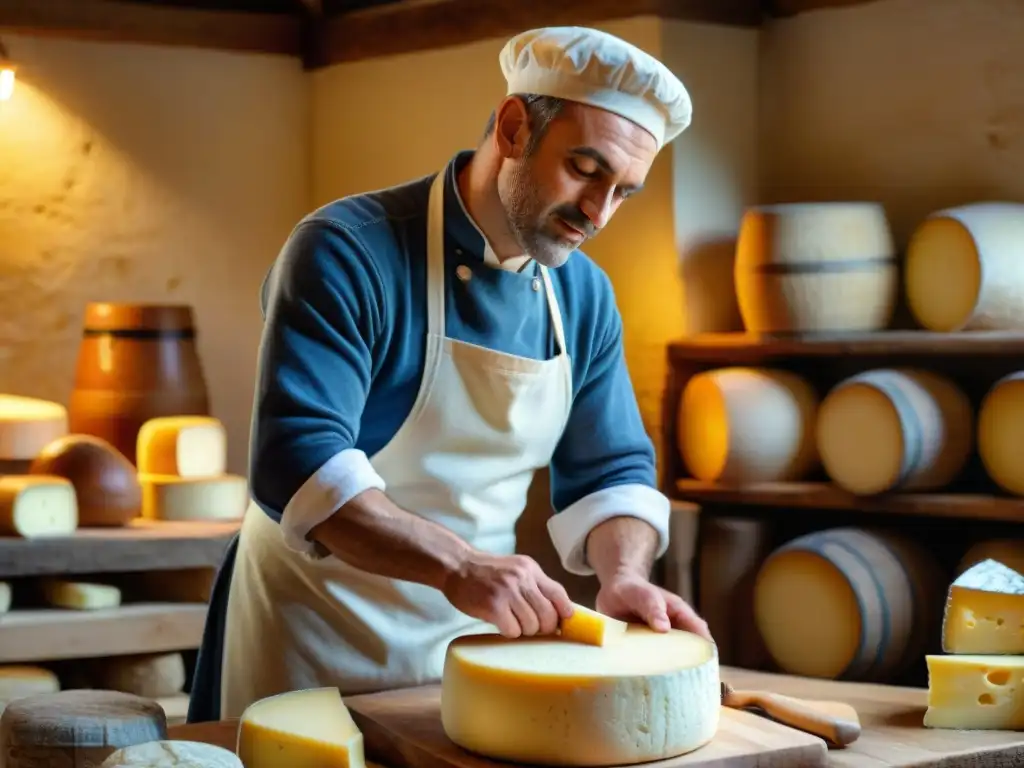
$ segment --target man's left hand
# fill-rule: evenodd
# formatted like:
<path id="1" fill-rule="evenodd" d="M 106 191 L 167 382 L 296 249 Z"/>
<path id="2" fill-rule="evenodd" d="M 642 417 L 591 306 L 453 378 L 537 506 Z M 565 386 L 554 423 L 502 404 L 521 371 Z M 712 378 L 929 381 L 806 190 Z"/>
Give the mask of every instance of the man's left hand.
<path id="1" fill-rule="evenodd" d="M 613 576 L 602 584 L 596 600 L 596 608 L 601 613 L 621 620 L 647 623 L 653 630 L 664 632 L 674 628 L 692 632 L 712 641 L 707 624 L 699 616 L 681 597 L 657 586 L 639 574 L 623 573 Z"/>

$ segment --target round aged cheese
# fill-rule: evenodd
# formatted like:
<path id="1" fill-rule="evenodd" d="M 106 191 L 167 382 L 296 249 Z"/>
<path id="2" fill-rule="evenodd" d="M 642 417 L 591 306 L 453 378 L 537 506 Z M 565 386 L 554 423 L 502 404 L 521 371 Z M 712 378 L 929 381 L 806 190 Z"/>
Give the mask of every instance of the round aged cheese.
<path id="1" fill-rule="evenodd" d="M 14 395 L 0 394 L 0 460 L 31 460 L 51 441 L 66 434 L 68 430 L 68 414 L 66 408 L 58 403 L 39 399 Z"/>
<path id="2" fill-rule="evenodd" d="M 721 697 L 716 646 L 692 633 L 675 630 L 660 634 L 643 626 L 633 625 L 616 642 L 603 647 L 584 645 L 550 637 L 507 639 L 492 634 L 459 637 L 449 645 L 444 666 L 441 699 L 443 729 L 453 742 L 467 750 L 492 759 L 521 763 L 560 766 L 594 766 L 623 765 L 669 758 L 695 750 L 712 739 L 718 727 Z"/>
<path id="3" fill-rule="evenodd" d="M 41 694 L 54 693 L 60 690 L 59 678 L 50 670 L 34 666 L 6 665 L 0 667 L 0 712 L 4 708 L 7 702 L 27 697 Z"/>
<path id="4" fill-rule="evenodd" d="M 913 541 L 888 532 L 842 527 L 800 536 L 774 551 L 760 567 L 754 586 L 754 611 L 756 627 L 774 661 L 786 673 L 819 678 L 884 681 L 918 660 L 939 629 L 946 586 L 942 571 L 930 553 Z"/>
<path id="5" fill-rule="evenodd" d="M 99 661 L 96 668 L 96 681 L 101 688 L 120 691 L 154 699 L 171 696 L 181 692 L 186 682 L 186 670 L 181 652 L 138 656 L 113 657 Z"/>
<path id="6" fill-rule="evenodd" d="M 980 202 L 938 211 L 932 214 L 916 228 L 908 244 L 905 265 L 905 281 L 907 301 L 912 314 L 924 328 L 938 332 L 950 332 L 966 330 L 1024 330 L 1024 317 L 1020 310 L 1024 302 L 1024 204 L 1005 202 Z"/>
<path id="7" fill-rule="evenodd" d="M 151 419 L 144 423 L 138 432 L 136 458 L 138 470 L 142 474 L 178 476 L 188 478 L 215 477 L 226 473 L 227 451 L 226 429 L 218 419 L 208 416 L 165 416 Z"/>
<path id="8" fill-rule="evenodd" d="M 80 527 L 123 526 L 141 513 L 141 490 L 134 465 L 112 444 L 98 437 L 89 435 L 73 434 L 58 439 L 47 445 L 33 461 L 30 470 L 32 474 L 64 477 L 73 485 L 76 494 Z"/>
<path id="9" fill-rule="evenodd" d="M 798 480 L 817 465 L 817 453 L 814 437 L 814 429 L 818 398 L 813 388 L 801 377 L 785 371 L 731 367 L 712 370 L 694 375 L 684 389 L 681 406 L 678 412 L 678 430 L 681 454 L 689 471 L 698 480 L 735 484 Z"/>
<path id="10" fill-rule="evenodd" d="M 121 592 L 116 586 L 100 583 L 70 581 L 51 577 L 42 579 L 39 583 L 39 591 L 44 602 L 50 606 L 76 610 L 101 610 L 115 608 L 121 605 Z"/>
<path id="11" fill-rule="evenodd" d="M 5 758 L 4 768 L 51 768 L 56 765 L 72 768 L 91 768 L 99 764 L 119 748 L 167 738 L 166 712 L 155 702 L 120 692 L 85 690 L 69 690 L 56 693 L 28 697 L 10 702 L 0 717 L 0 752 Z"/>
<path id="12" fill-rule="evenodd" d="M 833 482 L 851 493 L 869 495 L 895 490 L 925 490 L 939 488 L 954 480 L 968 460 L 973 446 L 973 411 L 968 397 L 949 379 L 929 371 L 905 369 L 876 369 L 847 378 L 829 392 L 819 408 L 816 433 L 818 449 L 824 469 Z"/>
<path id="13" fill-rule="evenodd" d="M 135 745 L 119 750 L 106 759 L 99 768 L 243 768 L 243 763 L 233 752 L 218 746 L 203 743 L 186 741 L 168 741 L 164 740 Z"/>
<path id="14" fill-rule="evenodd" d="M 978 452 L 986 472 L 993 481 L 1005 491 L 1018 496 L 1024 496 L 1024 474 L 1020 460 L 1021 454 L 1024 450 L 1024 372 L 1016 372 L 997 381 L 985 396 L 979 409 L 977 431 Z"/>
<path id="15" fill-rule="evenodd" d="M 792 203 L 752 207 L 744 213 L 738 237 L 734 270 L 738 305 L 747 331 L 764 334 L 787 334 L 801 332 L 839 332 L 880 330 L 888 326 L 895 310 L 898 294 L 896 252 L 884 208 L 880 204 L 868 202 L 826 202 L 818 203 Z"/>
<path id="16" fill-rule="evenodd" d="M 167 521 L 189 521 L 223 519 L 235 519 L 243 516 L 248 502 L 248 483 L 244 477 L 232 475 L 222 475 L 218 477 L 201 477 L 185 478 L 167 475 L 151 475 L 139 474 L 142 490 L 142 513 L 144 518 Z"/>

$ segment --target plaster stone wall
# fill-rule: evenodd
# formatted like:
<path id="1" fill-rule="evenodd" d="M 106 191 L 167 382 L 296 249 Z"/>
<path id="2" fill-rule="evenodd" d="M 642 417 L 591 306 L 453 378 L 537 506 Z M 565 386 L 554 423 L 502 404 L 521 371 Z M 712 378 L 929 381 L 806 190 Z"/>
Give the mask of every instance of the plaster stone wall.
<path id="1" fill-rule="evenodd" d="M 229 430 L 229 470 L 245 474 L 256 354 L 261 326 L 258 286 L 292 226 L 309 207 L 308 79 L 297 61 L 282 57 L 20 37 L 4 34 L 4 41 L 19 64 L 19 83 L 13 99 L 0 106 L 0 391 L 68 402 L 85 304 L 92 300 L 192 304 L 196 310 L 200 352 L 215 413 Z"/>

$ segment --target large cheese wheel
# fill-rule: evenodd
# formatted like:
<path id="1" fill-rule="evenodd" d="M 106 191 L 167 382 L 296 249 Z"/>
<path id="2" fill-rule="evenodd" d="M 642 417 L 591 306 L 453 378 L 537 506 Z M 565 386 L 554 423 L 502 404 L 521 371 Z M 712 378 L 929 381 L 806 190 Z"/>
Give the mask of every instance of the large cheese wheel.
<path id="1" fill-rule="evenodd" d="M 576 644 L 552 636 L 510 640 L 493 635 L 460 636 L 449 645 L 443 671 L 441 700 L 443 729 L 452 741 L 467 750 L 495 760 L 557 766 L 595 766 L 624 765 L 673 757 L 695 750 L 712 739 L 718 728 L 721 696 L 716 646 L 696 635 L 678 630 L 661 633 L 633 624 L 621 638 L 604 647 Z"/>
<path id="2" fill-rule="evenodd" d="M 66 434 L 68 430 L 68 414 L 66 408 L 58 403 L 23 396 L 0 394 L 0 460 L 31 460 L 51 441 Z"/>
<path id="3" fill-rule="evenodd" d="M 967 462 L 973 446 L 973 411 L 968 397 L 949 379 L 929 371 L 906 369 L 876 369 L 850 377 L 831 390 L 819 407 L 816 432 L 817 446 L 825 470 L 833 482 L 851 493 L 868 495 L 897 490 L 927 490 L 940 488 L 954 480 Z"/>
<path id="4" fill-rule="evenodd" d="M 887 328 L 894 312 L 898 296 L 896 252 L 883 206 L 869 202 L 787 203 L 748 208 L 741 222 L 734 269 L 738 304 L 747 331 L 764 334 L 871 331 Z"/>
<path id="5" fill-rule="evenodd" d="M 27 538 L 70 535 L 76 530 L 78 518 L 77 503 L 73 485 L 64 478 L 40 475 L 12 476 L 0 476 L 0 535 Z"/>
<path id="6" fill-rule="evenodd" d="M 227 459 L 226 430 L 218 419 L 207 416 L 171 416 L 150 419 L 142 425 L 137 437 L 136 461 L 139 473 L 155 475 L 174 475 L 187 478 L 214 477 L 225 473 Z"/>
<path id="7" fill-rule="evenodd" d="M 248 502 L 248 483 L 244 477 L 232 475 L 223 475 L 213 478 L 185 478 L 167 475 L 151 475 L 139 474 L 142 490 L 142 513 L 144 518 L 167 521 L 189 521 L 223 519 L 235 519 L 243 516 Z"/>
<path id="8" fill-rule="evenodd" d="M 909 242 L 906 255 L 905 280 L 907 301 L 912 314 L 925 329 L 940 332 L 971 330 L 1024 330 L 1024 204 L 1004 202 L 981 202 L 938 211 L 932 214 L 917 227 Z"/>
<path id="9" fill-rule="evenodd" d="M 801 536 L 776 549 L 760 567 L 754 586 L 754 619 L 771 657 L 785 673 L 819 678 L 885 681 L 917 660 L 939 633 L 946 584 L 940 567 L 929 552 L 915 542 L 889 532 L 838 528 Z"/>
<path id="10" fill-rule="evenodd" d="M 816 466 L 817 458 L 814 429 L 818 398 L 812 386 L 799 376 L 785 371 L 736 367 L 711 370 L 694 375 L 684 389 L 678 414 L 678 433 L 681 454 L 688 469 L 694 477 L 703 481 L 736 484 L 793 480 L 800 479 Z"/>
<path id="11" fill-rule="evenodd" d="M 114 753 L 103 762 L 100 768 L 243 768 L 243 763 L 233 752 L 218 746 L 198 742 L 165 740 L 145 743 L 124 748 Z"/>
<path id="12" fill-rule="evenodd" d="M 977 434 L 978 452 L 986 472 L 991 479 L 1004 490 L 1015 495 L 1024 496 L 1024 464 L 1020 461 L 1024 453 L 1024 370 L 1009 375 L 996 382 L 984 397 L 978 413 Z"/>
<path id="13" fill-rule="evenodd" d="M 33 666 L 9 665 L 0 667 L 0 712 L 4 709 L 7 703 L 11 701 L 31 696 L 58 692 L 60 688 L 59 678 L 51 671 L 47 669 Z M 0 758 L 0 765 L 4 764 Z"/>
<path id="14" fill-rule="evenodd" d="M 94 768 L 119 748 L 167 738 L 167 726 L 165 712 L 156 702 L 117 692 L 85 690 L 70 690 L 24 698 L 10 702 L 0 717 L 0 753 L 5 759 L 4 768 L 49 768 L 57 765 L 72 768 Z"/>

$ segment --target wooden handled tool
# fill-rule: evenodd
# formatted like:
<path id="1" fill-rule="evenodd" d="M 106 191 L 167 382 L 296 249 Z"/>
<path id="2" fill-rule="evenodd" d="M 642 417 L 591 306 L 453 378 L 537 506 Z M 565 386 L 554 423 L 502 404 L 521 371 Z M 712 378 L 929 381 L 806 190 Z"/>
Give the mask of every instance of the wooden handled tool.
<path id="1" fill-rule="evenodd" d="M 855 742 L 860 734 L 861 728 L 857 712 L 852 706 L 838 702 L 804 700 L 769 692 L 735 690 L 727 683 L 721 682 L 722 706 L 739 709 L 758 708 L 773 719 L 783 724 L 820 737 L 834 745 L 842 747 Z"/>

